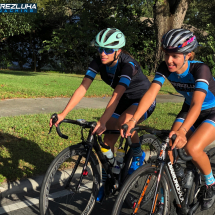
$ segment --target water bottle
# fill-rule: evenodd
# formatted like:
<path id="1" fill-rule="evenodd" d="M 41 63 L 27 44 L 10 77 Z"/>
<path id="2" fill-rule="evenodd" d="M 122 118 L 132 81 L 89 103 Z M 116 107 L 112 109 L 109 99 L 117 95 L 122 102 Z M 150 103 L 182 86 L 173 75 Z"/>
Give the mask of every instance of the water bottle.
<path id="1" fill-rule="evenodd" d="M 112 153 L 111 149 L 108 149 L 101 147 L 101 151 L 107 158 L 109 162 L 109 163 L 113 165 L 115 160 L 114 158 L 113 151 Z"/>
<path id="2" fill-rule="evenodd" d="M 193 183 L 194 177 L 195 166 L 194 165 L 191 161 L 189 161 L 186 163 L 185 176 L 183 180 L 183 188 L 191 188 Z"/>
<path id="3" fill-rule="evenodd" d="M 113 165 L 112 172 L 115 174 L 119 174 L 122 168 L 124 158 L 125 154 L 125 151 L 122 149 L 117 149 L 115 160 L 114 167 Z"/>
<path id="4" fill-rule="evenodd" d="M 184 179 L 184 171 L 180 164 L 178 163 L 177 163 L 173 164 L 173 165 L 175 172 L 177 178 L 180 185 L 182 185 L 183 177 Z"/>

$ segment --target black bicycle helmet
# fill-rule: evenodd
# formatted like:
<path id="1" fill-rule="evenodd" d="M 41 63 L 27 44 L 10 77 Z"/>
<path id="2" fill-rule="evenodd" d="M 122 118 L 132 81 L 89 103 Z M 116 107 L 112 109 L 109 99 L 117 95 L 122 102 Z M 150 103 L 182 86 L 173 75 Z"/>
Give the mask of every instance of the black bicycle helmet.
<path id="1" fill-rule="evenodd" d="M 163 36 L 161 43 L 161 45 L 164 50 L 165 51 L 170 53 L 174 52 L 186 54 L 192 52 L 196 47 L 197 49 L 198 43 L 196 37 L 191 31 L 183 29 L 173 29 L 169 31 Z"/>

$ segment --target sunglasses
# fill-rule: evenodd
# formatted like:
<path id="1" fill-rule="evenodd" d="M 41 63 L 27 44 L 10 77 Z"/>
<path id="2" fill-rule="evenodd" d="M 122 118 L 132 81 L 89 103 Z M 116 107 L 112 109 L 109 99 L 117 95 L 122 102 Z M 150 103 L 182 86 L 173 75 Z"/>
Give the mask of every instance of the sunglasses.
<path id="1" fill-rule="evenodd" d="M 112 54 L 116 51 L 118 51 L 118 49 L 107 48 L 99 47 L 98 46 L 98 51 L 101 55 L 103 51 L 106 55 Z"/>

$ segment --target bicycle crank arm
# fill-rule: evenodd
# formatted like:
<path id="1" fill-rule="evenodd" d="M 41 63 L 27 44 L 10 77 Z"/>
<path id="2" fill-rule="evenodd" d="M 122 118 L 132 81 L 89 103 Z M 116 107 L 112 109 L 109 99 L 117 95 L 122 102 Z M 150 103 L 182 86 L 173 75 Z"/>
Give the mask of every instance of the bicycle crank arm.
<path id="1" fill-rule="evenodd" d="M 188 215 L 193 215 L 195 213 L 199 206 L 199 201 L 195 203 L 190 209 L 188 213 Z"/>

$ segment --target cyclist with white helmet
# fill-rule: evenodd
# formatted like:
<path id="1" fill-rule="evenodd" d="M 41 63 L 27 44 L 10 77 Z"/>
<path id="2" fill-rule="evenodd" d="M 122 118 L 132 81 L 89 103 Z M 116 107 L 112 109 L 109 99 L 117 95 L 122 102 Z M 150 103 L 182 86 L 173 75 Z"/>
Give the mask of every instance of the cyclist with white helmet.
<path id="1" fill-rule="evenodd" d="M 179 29 L 174 29 L 167 32 L 162 39 L 162 48 L 165 54 L 165 61 L 162 62 L 158 68 L 154 79 L 148 91 L 146 92 L 141 100 L 132 120 L 127 122 L 129 128 L 125 136 L 130 135 L 130 131 L 135 125 L 135 121 L 139 120 L 143 113 L 147 110 L 151 103 L 156 97 L 165 80 L 168 79 L 176 90 L 176 91 L 184 96 L 185 100 L 181 110 L 176 119 L 171 129 L 169 137 L 176 133 L 177 137 L 171 149 L 175 147 L 180 148 L 185 147 L 186 152 L 193 157 L 192 162 L 197 166 L 205 177 L 206 185 L 206 190 L 202 205 L 203 210 L 210 208 L 215 200 L 215 180 L 212 171 L 211 165 L 208 157 L 203 149 L 215 140 L 215 82 L 211 72 L 208 66 L 202 62 L 198 61 L 193 61 L 194 54 L 193 50 L 198 46 L 197 38 L 189 30 Z M 162 204 L 160 204 L 160 211 L 156 214 L 162 214 Z"/>
<path id="2" fill-rule="evenodd" d="M 102 80 L 107 84 L 114 89 L 112 96 L 103 114 L 97 123 L 93 133 L 102 134 L 107 129 L 119 130 L 124 123 L 131 119 L 138 106 L 139 101 L 150 86 L 150 83 L 148 79 L 143 73 L 138 62 L 134 59 L 126 52 L 121 49 L 125 44 L 125 36 L 120 30 L 113 28 L 108 28 L 99 32 L 96 37 L 95 45 L 98 50 L 99 56 L 91 62 L 84 78 L 81 84 L 75 92 L 62 113 L 58 114 L 58 122 L 54 125 L 56 125 L 65 118 L 68 113 L 75 107 L 84 96 L 98 72 L 101 76 Z M 134 157 L 133 158 L 129 173 L 130 174 L 140 166 L 143 164 L 145 154 L 141 149 L 138 134 L 133 134 L 132 141 L 133 144 L 132 148 Z M 112 151 L 114 151 L 114 145 L 120 135 L 114 134 L 106 134 L 104 138 L 104 142 L 111 147 Z M 154 98 L 149 107 L 141 117 L 140 116 L 139 123 L 149 117 L 154 110 L 156 103 Z M 103 195 L 103 187 L 101 187 L 97 200 L 100 201 Z M 103 180 L 106 174 L 103 170 Z M 52 126 L 52 122 L 50 119 L 50 126 Z"/>

